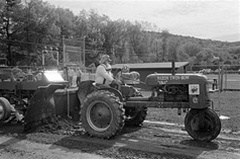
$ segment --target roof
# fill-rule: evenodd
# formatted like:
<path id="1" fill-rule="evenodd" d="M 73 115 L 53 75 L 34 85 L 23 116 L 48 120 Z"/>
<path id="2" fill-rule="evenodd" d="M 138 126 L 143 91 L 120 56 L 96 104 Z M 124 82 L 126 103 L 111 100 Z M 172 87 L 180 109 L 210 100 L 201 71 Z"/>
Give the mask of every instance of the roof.
<path id="1" fill-rule="evenodd" d="M 122 65 L 127 65 L 132 69 L 146 69 L 161 68 L 167 68 L 171 69 L 172 67 L 172 62 L 163 62 L 159 63 L 135 63 L 127 64 L 129 63 L 123 64 L 116 64 L 112 65 L 112 68 L 115 69 L 121 68 L 124 66 Z M 177 69 L 188 65 L 190 63 L 188 62 L 175 62 L 175 68 Z"/>

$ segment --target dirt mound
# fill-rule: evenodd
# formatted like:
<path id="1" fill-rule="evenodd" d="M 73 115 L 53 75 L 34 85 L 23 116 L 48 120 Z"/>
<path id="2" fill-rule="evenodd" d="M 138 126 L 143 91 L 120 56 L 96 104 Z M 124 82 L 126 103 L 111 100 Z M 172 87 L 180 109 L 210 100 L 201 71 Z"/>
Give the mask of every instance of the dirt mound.
<path id="1" fill-rule="evenodd" d="M 83 128 L 81 127 L 81 123 L 79 122 L 75 122 L 71 119 L 67 117 L 63 117 L 57 116 L 59 117 L 52 118 L 52 120 L 50 121 L 46 121 L 46 123 L 42 123 L 42 125 L 38 126 L 34 131 L 34 132 L 38 132 L 51 133 L 62 135 L 75 135 L 84 134 L 85 132 Z"/>

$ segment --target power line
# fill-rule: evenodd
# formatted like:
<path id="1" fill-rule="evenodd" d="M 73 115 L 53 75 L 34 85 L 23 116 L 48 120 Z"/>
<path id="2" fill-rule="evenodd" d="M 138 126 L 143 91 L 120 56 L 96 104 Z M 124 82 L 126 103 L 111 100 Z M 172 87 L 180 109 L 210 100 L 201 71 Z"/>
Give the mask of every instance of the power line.
<path id="1" fill-rule="evenodd" d="M 16 43 L 29 44 L 34 45 L 47 46 L 51 46 L 53 45 L 40 43 L 32 42 L 22 41 L 16 40 L 2 39 L 0 39 L 0 41 L 11 42 Z M 58 43 L 62 42 L 61 41 L 57 39 L 53 39 L 54 42 Z M 84 49 L 87 50 L 91 50 L 89 49 Z M 100 50 L 102 49 L 98 49 L 96 50 Z M 80 45 L 76 46 L 79 47 L 79 46 Z M 85 43 L 88 44 L 90 43 Z M 93 48 L 92 50 L 94 50 Z"/>
<path id="2" fill-rule="evenodd" d="M 0 39 L 2 41 L 4 41 L 16 43 L 26 44 L 35 45 L 42 46 L 47 47 L 45 46 L 51 47 L 54 45 L 52 44 L 53 45 L 49 44 L 37 43 L 33 42 L 29 42 L 14 40 L 9 40 L 5 39 L 5 40 Z M 96 49 L 96 50 L 94 49 L 85 49 L 85 53 L 87 54 L 91 54 L 95 51 L 97 50 L 98 53 L 99 52 L 104 52 L 104 51 L 100 49 Z M 149 57 L 149 55 L 142 55 L 140 56 L 144 58 Z M 137 55 L 129 55 L 132 57 L 140 57 Z M 82 52 L 82 47 L 81 50 Z"/>
<path id="3" fill-rule="evenodd" d="M 15 43 L 28 44 L 34 45 L 47 46 L 52 46 L 54 45 L 40 43 L 29 42 L 16 40 L 0 39 L 2 41 L 10 42 Z"/>

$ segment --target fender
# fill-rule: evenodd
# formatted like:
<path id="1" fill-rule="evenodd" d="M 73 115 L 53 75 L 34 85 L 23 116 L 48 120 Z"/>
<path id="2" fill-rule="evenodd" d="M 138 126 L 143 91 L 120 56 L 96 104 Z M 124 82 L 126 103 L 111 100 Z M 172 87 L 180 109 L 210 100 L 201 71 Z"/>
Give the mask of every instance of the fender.
<path id="1" fill-rule="evenodd" d="M 80 101 L 80 103 L 84 103 L 83 102 L 87 95 L 91 93 L 96 90 L 96 87 L 92 84 L 95 82 L 90 80 L 88 81 L 84 81 L 80 82 L 77 94 L 78 98 Z"/>
<path id="2" fill-rule="evenodd" d="M 114 93 L 118 98 L 119 96 L 119 99 L 122 103 L 123 101 L 123 97 L 120 91 L 114 88 L 108 87 L 110 88 L 101 88 L 98 90 L 106 90 L 112 93 Z"/>

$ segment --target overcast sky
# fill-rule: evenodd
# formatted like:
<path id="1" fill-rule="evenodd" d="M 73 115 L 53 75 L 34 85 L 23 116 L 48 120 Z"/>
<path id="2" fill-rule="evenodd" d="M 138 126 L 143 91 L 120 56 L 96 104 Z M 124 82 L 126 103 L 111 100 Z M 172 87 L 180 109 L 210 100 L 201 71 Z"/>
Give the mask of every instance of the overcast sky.
<path id="1" fill-rule="evenodd" d="M 68 8 L 72 11 L 77 15 L 80 11 L 84 9 L 86 10 L 93 9 L 97 10 L 99 14 L 104 14 L 108 16 L 113 20 L 122 19 L 133 21 L 147 21 L 156 25 L 161 29 L 167 29 L 170 33 L 179 35 L 188 36 L 192 36 L 198 38 L 217 40 L 232 42 L 233 41 L 240 41 L 240 0 L 170 0 L 123 0 L 121 1 L 113 0 L 48 0 L 42 0 L 47 1 L 57 7 Z"/>

